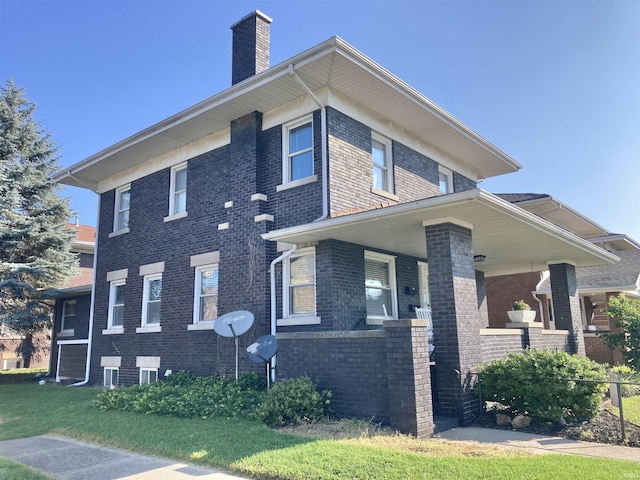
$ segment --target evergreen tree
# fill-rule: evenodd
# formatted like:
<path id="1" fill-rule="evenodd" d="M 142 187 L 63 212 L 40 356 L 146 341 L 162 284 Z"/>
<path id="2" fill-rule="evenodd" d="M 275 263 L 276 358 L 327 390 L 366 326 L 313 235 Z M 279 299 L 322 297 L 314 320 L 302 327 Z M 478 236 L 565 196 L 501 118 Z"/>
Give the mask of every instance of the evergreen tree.
<path id="1" fill-rule="evenodd" d="M 58 186 L 50 177 L 58 168 L 55 146 L 48 132 L 42 130 L 34 118 L 35 105 L 26 98 L 22 89 L 16 87 L 10 79 L 0 92 L 0 326 L 19 334 L 22 340 L 17 353 L 22 354 L 26 367 L 38 348 L 33 341 L 35 333 L 48 329 L 51 324 L 53 301 L 60 292 L 55 288 L 61 286 L 67 278 L 76 273 L 77 258 L 69 251 L 76 232 L 67 228 L 66 224 L 71 214 L 68 201 L 61 198 L 58 193 Z"/>

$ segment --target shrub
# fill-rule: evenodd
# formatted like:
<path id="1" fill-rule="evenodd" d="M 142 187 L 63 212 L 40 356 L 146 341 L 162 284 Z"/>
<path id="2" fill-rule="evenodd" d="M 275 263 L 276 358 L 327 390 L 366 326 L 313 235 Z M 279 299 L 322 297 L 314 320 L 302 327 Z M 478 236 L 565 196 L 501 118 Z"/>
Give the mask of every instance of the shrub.
<path id="1" fill-rule="evenodd" d="M 240 382 L 236 383 L 234 379 L 215 376 L 211 377 L 196 377 L 187 372 L 180 371 L 169 376 L 168 380 L 140 386 L 121 387 L 116 389 L 103 391 L 94 400 L 93 405 L 100 410 L 123 410 L 139 413 L 165 415 L 180 417 L 198 417 L 205 418 L 217 416 L 234 417 L 253 409 L 260 401 L 261 393 L 253 389 L 247 388 Z"/>
<path id="2" fill-rule="evenodd" d="M 617 375 L 619 380 L 625 382 L 631 382 L 640 383 L 640 375 L 636 371 L 629 367 L 624 365 L 611 368 L 611 371 Z M 620 390 L 622 397 L 630 397 L 640 395 L 640 385 L 620 384 Z"/>
<path id="3" fill-rule="evenodd" d="M 255 410 L 254 416 L 271 427 L 278 427 L 320 420 L 330 404 L 331 393 L 327 391 L 319 393 L 310 378 L 305 376 L 298 378 L 279 381 L 266 393 L 262 402 Z"/>
<path id="4" fill-rule="evenodd" d="M 531 310 L 530 306 L 523 300 L 521 299 L 522 300 L 515 301 L 512 306 L 512 310 L 514 311 L 527 310 Z"/>
<path id="5" fill-rule="evenodd" d="M 484 365 L 480 368 L 483 400 L 497 402 L 505 406 L 514 414 L 523 414 L 542 421 L 560 422 L 564 419 L 574 421 L 593 418 L 600 413 L 602 398 L 607 389 L 607 383 L 574 382 L 567 379 L 607 380 L 607 374 L 603 366 L 582 356 L 570 355 L 564 352 L 552 352 L 548 350 L 526 350 L 520 353 L 512 353 L 503 358 Z"/>
<path id="6" fill-rule="evenodd" d="M 616 297 L 610 297 L 608 301 L 608 305 L 605 313 L 616 320 L 615 326 L 620 330 L 598 334 L 606 340 L 610 348 L 618 348 L 625 358 L 627 365 L 640 372 L 640 299 L 628 298 L 621 295 Z"/>

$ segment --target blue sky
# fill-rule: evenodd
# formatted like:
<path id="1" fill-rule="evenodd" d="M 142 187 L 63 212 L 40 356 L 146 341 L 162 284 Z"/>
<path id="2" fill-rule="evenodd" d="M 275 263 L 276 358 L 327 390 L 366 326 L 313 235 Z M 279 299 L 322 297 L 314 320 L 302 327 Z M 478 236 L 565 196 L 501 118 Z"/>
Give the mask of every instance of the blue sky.
<path id="1" fill-rule="evenodd" d="M 614 233 L 626 233 L 640 242 L 638 195 L 640 183 L 640 2 L 636 0 L 504 0 L 340 1 L 238 0 L 232 1 L 178 0 L 0 0 L 0 21 L 4 38 L 0 50 L 0 81 L 4 85 L 9 77 L 26 90 L 27 96 L 38 105 L 36 117 L 58 142 L 62 166 L 69 166 L 230 86 L 231 25 L 255 8 L 271 17 L 271 62 L 272 66 L 336 34 L 421 92 L 525 166 L 519 172 L 488 180 L 480 186 L 493 193 L 527 192 L 552 194 Z M 70 196 L 82 223 L 96 225 L 96 195 L 80 189 L 66 189 L 63 195 Z"/>

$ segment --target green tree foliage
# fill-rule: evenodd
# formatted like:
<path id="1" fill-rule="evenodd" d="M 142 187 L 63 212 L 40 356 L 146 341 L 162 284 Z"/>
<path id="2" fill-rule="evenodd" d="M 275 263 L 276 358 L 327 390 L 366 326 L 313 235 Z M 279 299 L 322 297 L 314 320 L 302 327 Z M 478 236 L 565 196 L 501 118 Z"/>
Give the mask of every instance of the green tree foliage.
<path id="1" fill-rule="evenodd" d="M 621 296 L 611 297 L 608 302 L 608 306 L 605 313 L 616 320 L 615 326 L 619 328 L 619 331 L 599 334 L 608 341 L 607 342 L 610 348 L 619 348 L 626 360 L 627 364 L 635 370 L 640 372 L 640 300 Z"/>
<path id="2" fill-rule="evenodd" d="M 604 366 L 581 356 L 547 350 L 526 350 L 520 353 L 512 353 L 502 358 L 483 365 L 480 370 L 482 393 L 484 401 L 497 402 L 509 409 L 511 413 L 527 415 L 542 421 L 560 422 L 564 420 L 574 421 L 587 419 L 597 416 L 600 411 L 602 398 L 608 387 L 606 383 L 579 382 L 570 380 L 577 379 L 606 381 L 608 377 Z"/>
<path id="3" fill-rule="evenodd" d="M 59 196 L 57 184 L 50 178 L 58 169 L 55 147 L 48 132 L 42 130 L 33 115 L 35 106 L 11 80 L 0 90 L 0 323 L 23 338 L 17 352 L 22 354 L 26 365 L 38 347 L 33 342 L 34 334 L 47 328 L 50 324 L 53 300 L 59 292 L 56 288 L 62 285 L 67 278 L 76 273 L 77 260 L 70 250 L 75 232 L 65 227 L 71 214 L 68 202 Z"/>

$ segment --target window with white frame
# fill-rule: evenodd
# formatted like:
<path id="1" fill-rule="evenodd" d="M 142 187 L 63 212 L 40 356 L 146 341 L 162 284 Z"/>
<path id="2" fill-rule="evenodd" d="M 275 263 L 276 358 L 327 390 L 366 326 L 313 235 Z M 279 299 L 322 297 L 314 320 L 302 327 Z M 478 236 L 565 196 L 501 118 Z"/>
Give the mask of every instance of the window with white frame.
<path id="1" fill-rule="evenodd" d="M 196 267 L 195 272 L 194 317 L 194 324 L 206 322 L 213 322 L 218 316 L 217 306 L 218 304 L 218 285 L 219 273 L 218 264 L 214 264 Z"/>
<path id="2" fill-rule="evenodd" d="M 105 367 L 104 370 L 104 384 L 103 382 L 104 387 L 110 388 L 117 387 L 119 383 L 119 367 Z"/>
<path id="3" fill-rule="evenodd" d="M 129 226 L 130 198 L 131 189 L 129 184 L 116 190 L 114 220 L 114 226 L 113 231 L 116 232 L 127 230 Z"/>
<path id="4" fill-rule="evenodd" d="M 74 331 L 76 312 L 76 300 L 67 300 L 63 302 L 62 309 L 61 321 L 60 332 L 72 332 Z"/>
<path id="5" fill-rule="evenodd" d="M 158 379 L 158 368 L 140 368 L 139 384 L 142 385 L 156 382 Z"/>
<path id="6" fill-rule="evenodd" d="M 303 179 L 314 175 L 313 148 L 313 126 L 312 117 L 309 116 L 290 123 L 283 126 L 283 183 L 288 183 Z"/>
<path id="7" fill-rule="evenodd" d="M 286 318 L 300 316 L 316 316 L 316 285 L 315 262 L 315 247 L 309 247 L 297 251 L 285 260 L 283 270 L 283 316 Z"/>
<path id="8" fill-rule="evenodd" d="M 393 169 L 391 149 L 391 141 L 387 138 L 372 131 L 372 152 L 373 174 L 373 188 L 391 193 L 393 193 Z"/>
<path id="9" fill-rule="evenodd" d="M 187 180 L 187 164 L 182 164 L 171 168 L 170 192 L 169 209 L 169 215 L 178 215 L 186 212 Z"/>
<path id="10" fill-rule="evenodd" d="M 161 308 L 162 286 L 162 274 L 157 274 L 155 275 L 148 275 L 144 277 L 143 292 L 142 321 L 142 326 L 159 326 L 161 321 Z"/>
<path id="11" fill-rule="evenodd" d="M 397 297 L 395 275 L 395 257 L 379 253 L 366 251 L 364 256 L 365 268 L 365 285 L 367 318 L 375 321 L 370 323 L 380 323 L 374 320 L 382 320 L 386 319 L 397 318 Z"/>
<path id="12" fill-rule="evenodd" d="M 108 322 L 107 329 L 115 328 L 119 328 L 123 327 L 125 299 L 125 290 L 126 280 L 119 280 L 110 282 L 109 308 L 108 317 Z"/>
<path id="13" fill-rule="evenodd" d="M 440 192 L 443 194 L 453 193 L 453 178 L 452 171 L 440 166 L 439 169 L 439 184 Z"/>

